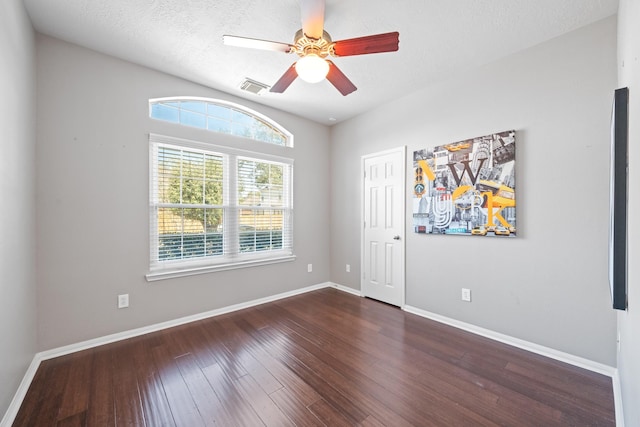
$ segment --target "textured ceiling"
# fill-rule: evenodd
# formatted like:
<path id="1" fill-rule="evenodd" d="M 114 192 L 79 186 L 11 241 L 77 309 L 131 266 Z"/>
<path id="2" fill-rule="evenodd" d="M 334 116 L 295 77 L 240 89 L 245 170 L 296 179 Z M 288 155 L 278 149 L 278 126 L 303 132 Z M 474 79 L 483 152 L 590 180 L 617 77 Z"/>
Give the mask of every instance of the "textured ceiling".
<path id="1" fill-rule="evenodd" d="M 617 9 L 617 0 L 326 0 L 325 29 L 336 40 L 394 31 L 400 31 L 400 48 L 398 52 L 338 58 L 333 60 L 359 89 L 345 98 L 328 82 L 309 84 L 297 79 L 284 94 L 266 93 L 260 96 L 241 91 L 238 87 L 245 76 L 271 86 L 298 57 L 288 54 L 226 46 L 222 44 L 222 35 L 226 34 L 292 43 L 295 32 L 301 27 L 298 0 L 104 0 L 24 0 L 36 31 L 187 79 L 223 91 L 327 124 L 337 123 L 456 73 L 469 70 L 614 14 Z"/>

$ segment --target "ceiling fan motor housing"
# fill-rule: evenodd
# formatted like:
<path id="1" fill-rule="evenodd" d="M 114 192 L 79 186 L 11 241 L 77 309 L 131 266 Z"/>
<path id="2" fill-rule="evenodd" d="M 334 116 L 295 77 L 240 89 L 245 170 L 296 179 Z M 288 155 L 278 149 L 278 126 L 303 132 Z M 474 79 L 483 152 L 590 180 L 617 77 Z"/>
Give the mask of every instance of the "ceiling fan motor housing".
<path id="1" fill-rule="evenodd" d="M 316 39 L 309 37 L 304 34 L 302 28 L 296 32 L 295 39 L 292 51 L 293 51 L 301 57 L 304 57 L 309 54 L 314 54 L 322 58 L 324 58 L 330 55 L 334 56 L 333 48 L 334 44 L 328 32 L 324 31 L 321 39 Z"/>

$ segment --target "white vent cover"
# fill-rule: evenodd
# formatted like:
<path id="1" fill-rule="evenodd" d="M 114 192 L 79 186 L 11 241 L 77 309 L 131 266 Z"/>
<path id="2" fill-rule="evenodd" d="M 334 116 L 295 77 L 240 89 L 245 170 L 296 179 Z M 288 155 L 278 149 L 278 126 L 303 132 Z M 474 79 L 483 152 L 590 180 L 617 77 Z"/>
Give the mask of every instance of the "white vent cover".
<path id="1" fill-rule="evenodd" d="M 242 90 L 250 92 L 254 94 L 259 95 L 266 90 L 269 89 L 269 86 L 265 84 L 256 81 L 248 78 L 244 78 L 246 79 L 241 83 L 240 88 Z"/>

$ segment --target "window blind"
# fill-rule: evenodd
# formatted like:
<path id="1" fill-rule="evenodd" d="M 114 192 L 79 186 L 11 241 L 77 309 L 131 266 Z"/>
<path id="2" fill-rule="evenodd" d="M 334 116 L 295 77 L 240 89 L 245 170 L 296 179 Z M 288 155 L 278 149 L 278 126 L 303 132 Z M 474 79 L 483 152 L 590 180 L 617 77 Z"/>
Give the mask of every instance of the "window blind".
<path id="1" fill-rule="evenodd" d="M 292 224 L 293 210 L 292 190 L 293 160 L 164 136 L 150 134 L 150 249 L 151 269 L 181 268 L 196 265 L 230 264 L 293 254 Z"/>

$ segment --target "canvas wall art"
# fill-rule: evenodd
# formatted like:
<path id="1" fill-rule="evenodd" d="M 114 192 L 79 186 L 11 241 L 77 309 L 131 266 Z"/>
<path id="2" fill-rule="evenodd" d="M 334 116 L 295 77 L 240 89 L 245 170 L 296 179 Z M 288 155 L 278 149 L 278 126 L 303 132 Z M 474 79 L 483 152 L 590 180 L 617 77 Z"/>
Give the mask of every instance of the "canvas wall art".
<path id="1" fill-rule="evenodd" d="M 413 159 L 414 172 L 413 193 L 413 224 L 415 233 L 455 235 L 515 237 L 517 232 L 516 223 L 516 183 L 515 178 L 516 138 L 515 131 L 511 130 L 415 151 Z"/>

